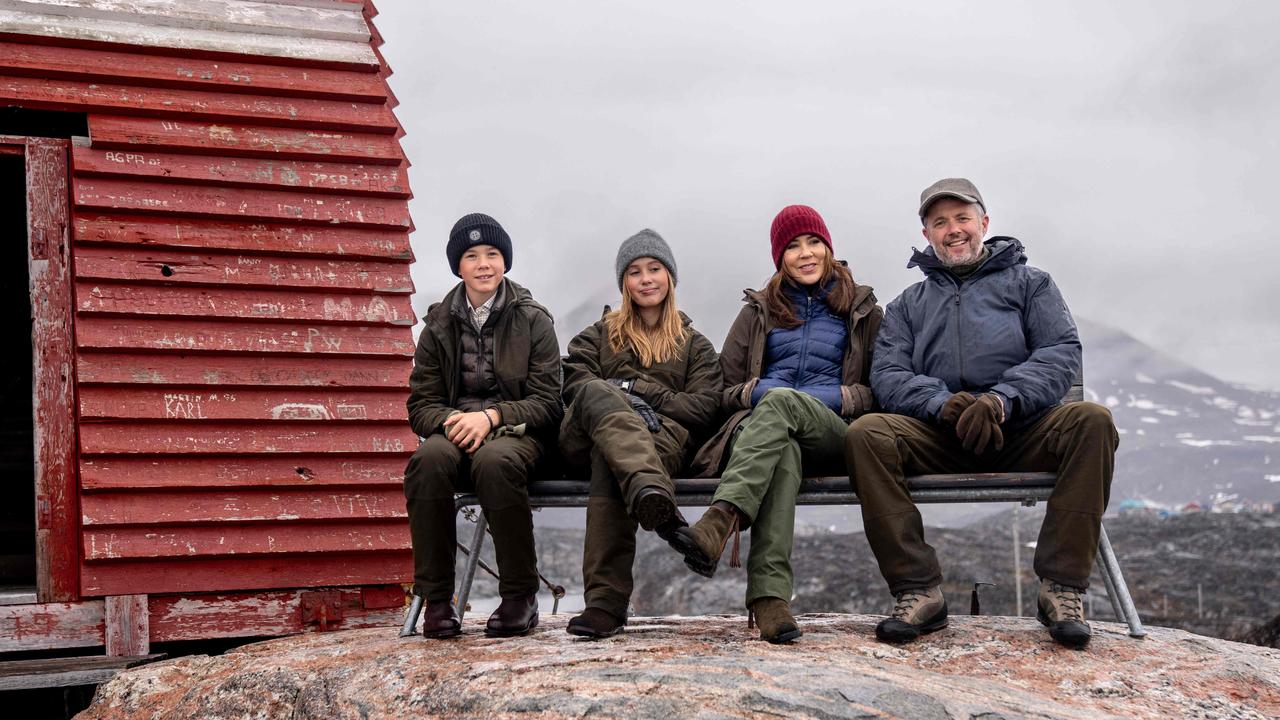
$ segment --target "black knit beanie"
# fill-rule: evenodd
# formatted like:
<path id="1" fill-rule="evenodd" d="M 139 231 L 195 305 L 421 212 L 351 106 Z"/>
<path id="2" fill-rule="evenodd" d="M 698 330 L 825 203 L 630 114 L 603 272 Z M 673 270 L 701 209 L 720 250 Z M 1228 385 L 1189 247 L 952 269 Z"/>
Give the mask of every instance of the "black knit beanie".
<path id="1" fill-rule="evenodd" d="M 446 251 L 451 270 L 455 275 L 460 277 L 459 267 L 462 256 L 472 246 L 486 244 L 495 247 L 503 255 L 506 273 L 511 270 L 513 263 L 513 252 L 510 237 L 498 222 L 490 216 L 482 213 L 471 213 L 458 220 L 451 230 Z"/>

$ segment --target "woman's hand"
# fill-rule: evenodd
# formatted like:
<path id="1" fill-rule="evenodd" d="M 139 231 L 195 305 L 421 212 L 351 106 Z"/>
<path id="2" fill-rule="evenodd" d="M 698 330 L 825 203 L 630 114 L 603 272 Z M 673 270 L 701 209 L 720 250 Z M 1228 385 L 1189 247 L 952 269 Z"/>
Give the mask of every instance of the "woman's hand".
<path id="1" fill-rule="evenodd" d="M 474 453 L 482 444 L 496 424 L 494 417 L 496 411 L 485 410 L 480 412 L 458 413 L 447 418 L 443 424 L 448 439 L 465 452 Z"/>

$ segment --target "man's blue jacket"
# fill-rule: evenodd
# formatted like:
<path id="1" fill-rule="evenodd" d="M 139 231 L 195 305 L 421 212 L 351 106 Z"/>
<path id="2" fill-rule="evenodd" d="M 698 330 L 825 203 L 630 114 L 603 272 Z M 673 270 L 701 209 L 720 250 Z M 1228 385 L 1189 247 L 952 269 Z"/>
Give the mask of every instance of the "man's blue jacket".
<path id="1" fill-rule="evenodd" d="M 1009 400 L 1007 425 L 1015 428 L 1030 424 L 1060 402 L 1082 367 L 1082 351 L 1073 317 L 1049 273 L 1027 265 L 1021 242 L 1014 238 L 997 236 L 984 241 L 991 255 L 974 273 L 961 281 L 938 260 L 932 248 L 915 252 L 907 267 L 920 267 L 926 276 L 888 304 L 875 346 L 870 385 L 880 405 L 888 411 L 934 423 L 945 401 L 956 391 L 997 392 Z"/>

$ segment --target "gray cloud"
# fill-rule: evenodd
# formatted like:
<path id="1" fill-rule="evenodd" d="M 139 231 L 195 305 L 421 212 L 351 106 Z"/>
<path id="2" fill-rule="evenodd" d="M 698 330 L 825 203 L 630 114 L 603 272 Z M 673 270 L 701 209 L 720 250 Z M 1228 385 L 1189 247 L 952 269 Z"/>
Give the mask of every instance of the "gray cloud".
<path id="1" fill-rule="evenodd" d="M 653 226 L 669 238 L 681 266 L 680 303 L 717 343 L 737 310 L 741 288 L 760 285 L 772 269 L 766 236 L 773 213 L 789 202 L 811 203 L 828 219 L 838 253 L 885 303 L 919 275 L 904 268 L 912 244 L 923 247 L 913 206 L 920 188 L 942 175 L 962 174 L 978 182 L 992 209 L 992 231 L 1023 238 L 1032 262 L 1053 273 L 1077 314 L 1116 325 L 1225 379 L 1280 388 L 1270 357 L 1280 349 L 1275 273 L 1280 251 L 1267 224 L 1280 157 L 1280 52 L 1270 35 L 1280 24 L 1280 3 L 986 3 L 698 2 L 446 3 L 381 0 L 379 19 L 413 169 L 417 305 L 421 311 L 455 283 L 442 259 L 446 232 L 458 215 L 477 209 L 496 215 L 514 235 L 517 259 L 512 274 L 557 313 L 563 343 L 597 312 L 586 309 L 616 295 L 610 268 L 618 243 L 641 226 Z"/>

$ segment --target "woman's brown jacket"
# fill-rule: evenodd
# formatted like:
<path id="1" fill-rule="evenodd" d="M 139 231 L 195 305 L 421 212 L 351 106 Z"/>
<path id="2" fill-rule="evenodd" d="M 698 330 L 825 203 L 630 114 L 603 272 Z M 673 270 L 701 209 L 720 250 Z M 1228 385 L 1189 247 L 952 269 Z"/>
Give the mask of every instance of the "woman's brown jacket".
<path id="1" fill-rule="evenodd" d="M 757 380 L 763 373 L 766 342 L 769 333 L 775 326 L 768 313 L 767 302 L 763 292 L 749 289 L 743 292 L 745 304 L 730 329 L 720 353 L 720 364 L 725 384 L 721 408 L 730 415 L 718 432 L 700 448 L 690 466 L 694 477 L 712 477 L 719 474 L 727 458 L 730 441 L 734 432 L 752 410 L 750 396 Z M 843 362 L 842 377 L 843 406 L 841 415 L 849 419 L 877 409 L 869 380 L 873 347 L 883 315 L 870 286 L 858 284 L 847 322 L 848 338 Z"/>

